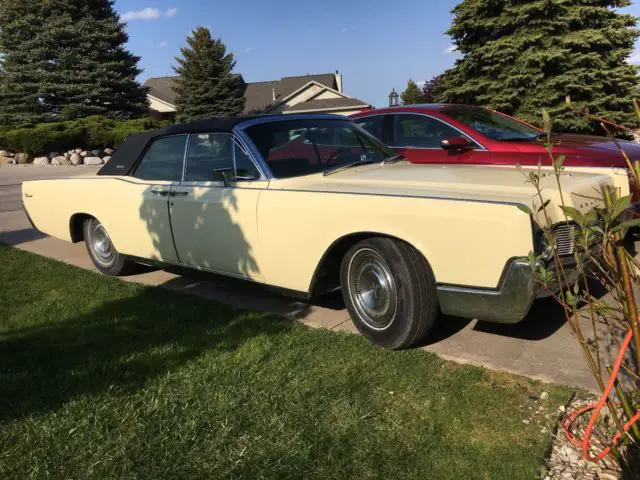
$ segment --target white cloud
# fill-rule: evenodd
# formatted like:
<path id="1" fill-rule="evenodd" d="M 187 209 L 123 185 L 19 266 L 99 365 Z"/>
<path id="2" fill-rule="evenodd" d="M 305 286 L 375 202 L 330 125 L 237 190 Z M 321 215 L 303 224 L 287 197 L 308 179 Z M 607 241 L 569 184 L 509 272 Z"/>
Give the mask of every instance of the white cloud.
<path id="1" fill-rule="evenodd" d="M 417 81 L 416 84 L 419 88 L 421 88 L 425 85 L 426 81 Z"/>
<path id="2" fill-rule="evenodd" d="M 444 53 L 449 54 L 455 53 L 457 51 L 457 47 L 454 45 L 450 45 L 444 52 Z"/>
<path id="3" fill-rule="evenodd" d="M 340 33 L 346 33 L 348 29 L 345 27 L 346 28 L 342 28 L 340 31 Z"/>
<path id="4" fill-rule="evenodd" d="M 121 15 L 121 20 L 125 22 L 136 20 L 153 20 L 165 17 L 168 18 L 175 16 L 177 13 L 177 8 L 170 8 L 163 12 L 162 12 L 156 8 L 149 7 L 142 10 L 125 12 L 125 13 Z"/>
<path id="5" fill-rule="evenodd" d="M 248 53 L 252 51 L 252 49 L 253 48 L 249 47 L 245 49 L 245 53 Z"/>
<path id="6" fill-rule="evenodd" d="M 631 64 L 640 64 L 640 52 L 636 51 L 632 56 L 627 59 L 627 62 Z"/>
<path id="7" fill-rule="evenodd" d="M 168 42 L 167 41 L 164 41 L 160 42 L 158 46 L 161 47 L 166 47 L 168 46 Z"/>

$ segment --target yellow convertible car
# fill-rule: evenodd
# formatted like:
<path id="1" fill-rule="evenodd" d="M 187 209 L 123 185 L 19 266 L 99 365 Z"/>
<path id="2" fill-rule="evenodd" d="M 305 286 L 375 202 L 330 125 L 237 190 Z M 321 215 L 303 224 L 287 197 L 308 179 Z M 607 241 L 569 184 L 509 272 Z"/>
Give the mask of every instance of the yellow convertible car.
<path id="1" fill-rule="evenodd" d="M 232 276 L 277 287 L 293 295 L 306 297 L 341 288 L 349 313 L 361 332 L 375 342 L 389 348 L 404 348 L 423 340 L 441 313 L 503 323 L 522 321 L 539 292 L 527 256 L 532 251 L 544 256 L 548 251 L 535 219 L 519 206 L 533 207 L 534 189 L 514 167 L 411 165 L 345 117 L 329 115 L 276 115 L 221 118 L 174 126 L 129 138 L 96 176 L 23 183 L 23 204 L 34 227 L 46 234 L 73 242 L 84 241 L 96 268 L 109 275 L 130 273 L 137 263 L 171 264 Z M 628 194 L 628 178 L 605 169 L 587 172 L 566 170 L 562 179 L 564 202 L 584 212 L 599 202 L 594 195 L 604 184 L 619 188 Z M 545 177 L 543 185 L 561 256 L 570 264 L 575 245 L 567 240 L 570 227 L 559 212 L 559 193 L 553 178 Z"/>

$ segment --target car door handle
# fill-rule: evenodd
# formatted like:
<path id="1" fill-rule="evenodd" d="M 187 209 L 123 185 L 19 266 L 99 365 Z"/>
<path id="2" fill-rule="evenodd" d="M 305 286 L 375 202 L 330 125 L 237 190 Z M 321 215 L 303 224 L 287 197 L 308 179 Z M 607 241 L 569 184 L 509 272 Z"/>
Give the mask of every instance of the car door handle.
<path id="1" fill-rule="evenodd" d="M 171 192 L 170 195 L 173 196 L 187 196 L 188 194 L 188 192 L 176 191 L 178 192 Z"/>
<path id="2" fill-rule="evenodd" d="M 166 196 L 167 196 L 171 193 L 169 191 L 163 190 L 151 190 L 151 193 L 155 195 Z"/>

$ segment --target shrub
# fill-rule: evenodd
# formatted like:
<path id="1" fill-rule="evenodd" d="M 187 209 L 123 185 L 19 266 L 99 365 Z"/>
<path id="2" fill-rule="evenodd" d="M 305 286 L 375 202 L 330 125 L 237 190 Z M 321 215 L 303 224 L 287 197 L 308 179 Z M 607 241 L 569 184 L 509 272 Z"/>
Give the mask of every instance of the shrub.
<path id="1" fill-rule="evenodd" d="M 27 153 L 31 155 L 46 154 L 53 152 L 62 152 L 74 148 L 81 147 L 90 149 L 95 148 L 118 147 L 128 136 L 168 125 L 168 121 L 163 121 L 147 118 L 122 121 L 118 121 L 99 116 L 92 116 L 82 119 L 63 122 L 38 124 L 30 127 L 7 130 L 0 130 L 0 149 Z"/>

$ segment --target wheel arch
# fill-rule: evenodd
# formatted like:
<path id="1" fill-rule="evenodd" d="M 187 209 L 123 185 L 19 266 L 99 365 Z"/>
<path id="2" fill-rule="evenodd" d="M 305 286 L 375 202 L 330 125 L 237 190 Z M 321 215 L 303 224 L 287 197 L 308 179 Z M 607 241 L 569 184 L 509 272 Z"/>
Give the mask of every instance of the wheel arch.
<path id="1" fill-rule="evenodd" d="M 94 218 L 94 216 L 83 212 L 79 213 L 76 213 L 72 215 L 69 221 L 69 229 L 71 241 L 74 243 L 76 243 L 84 241 L 84 231 L 83 227 L 84 223 L 87 219 Z"/>
<path id="2" fill-rule="evenodd" d="M 343 257 L 352 246 L 359 242 L 368 238 L 379 237 L 383 237 L 407 243 L 413 247 L 427 259 L 426 255 L 420 247 L 408 239 L 382 232 L 370 231 L 362 231 L 346 234 L 333 241 L 330 246 L 326 249 L 317 266 L 312 277 L 308 293 L 310 297 L 329 292 L 339 288 L 340 284 L 340 265 Z"/>

